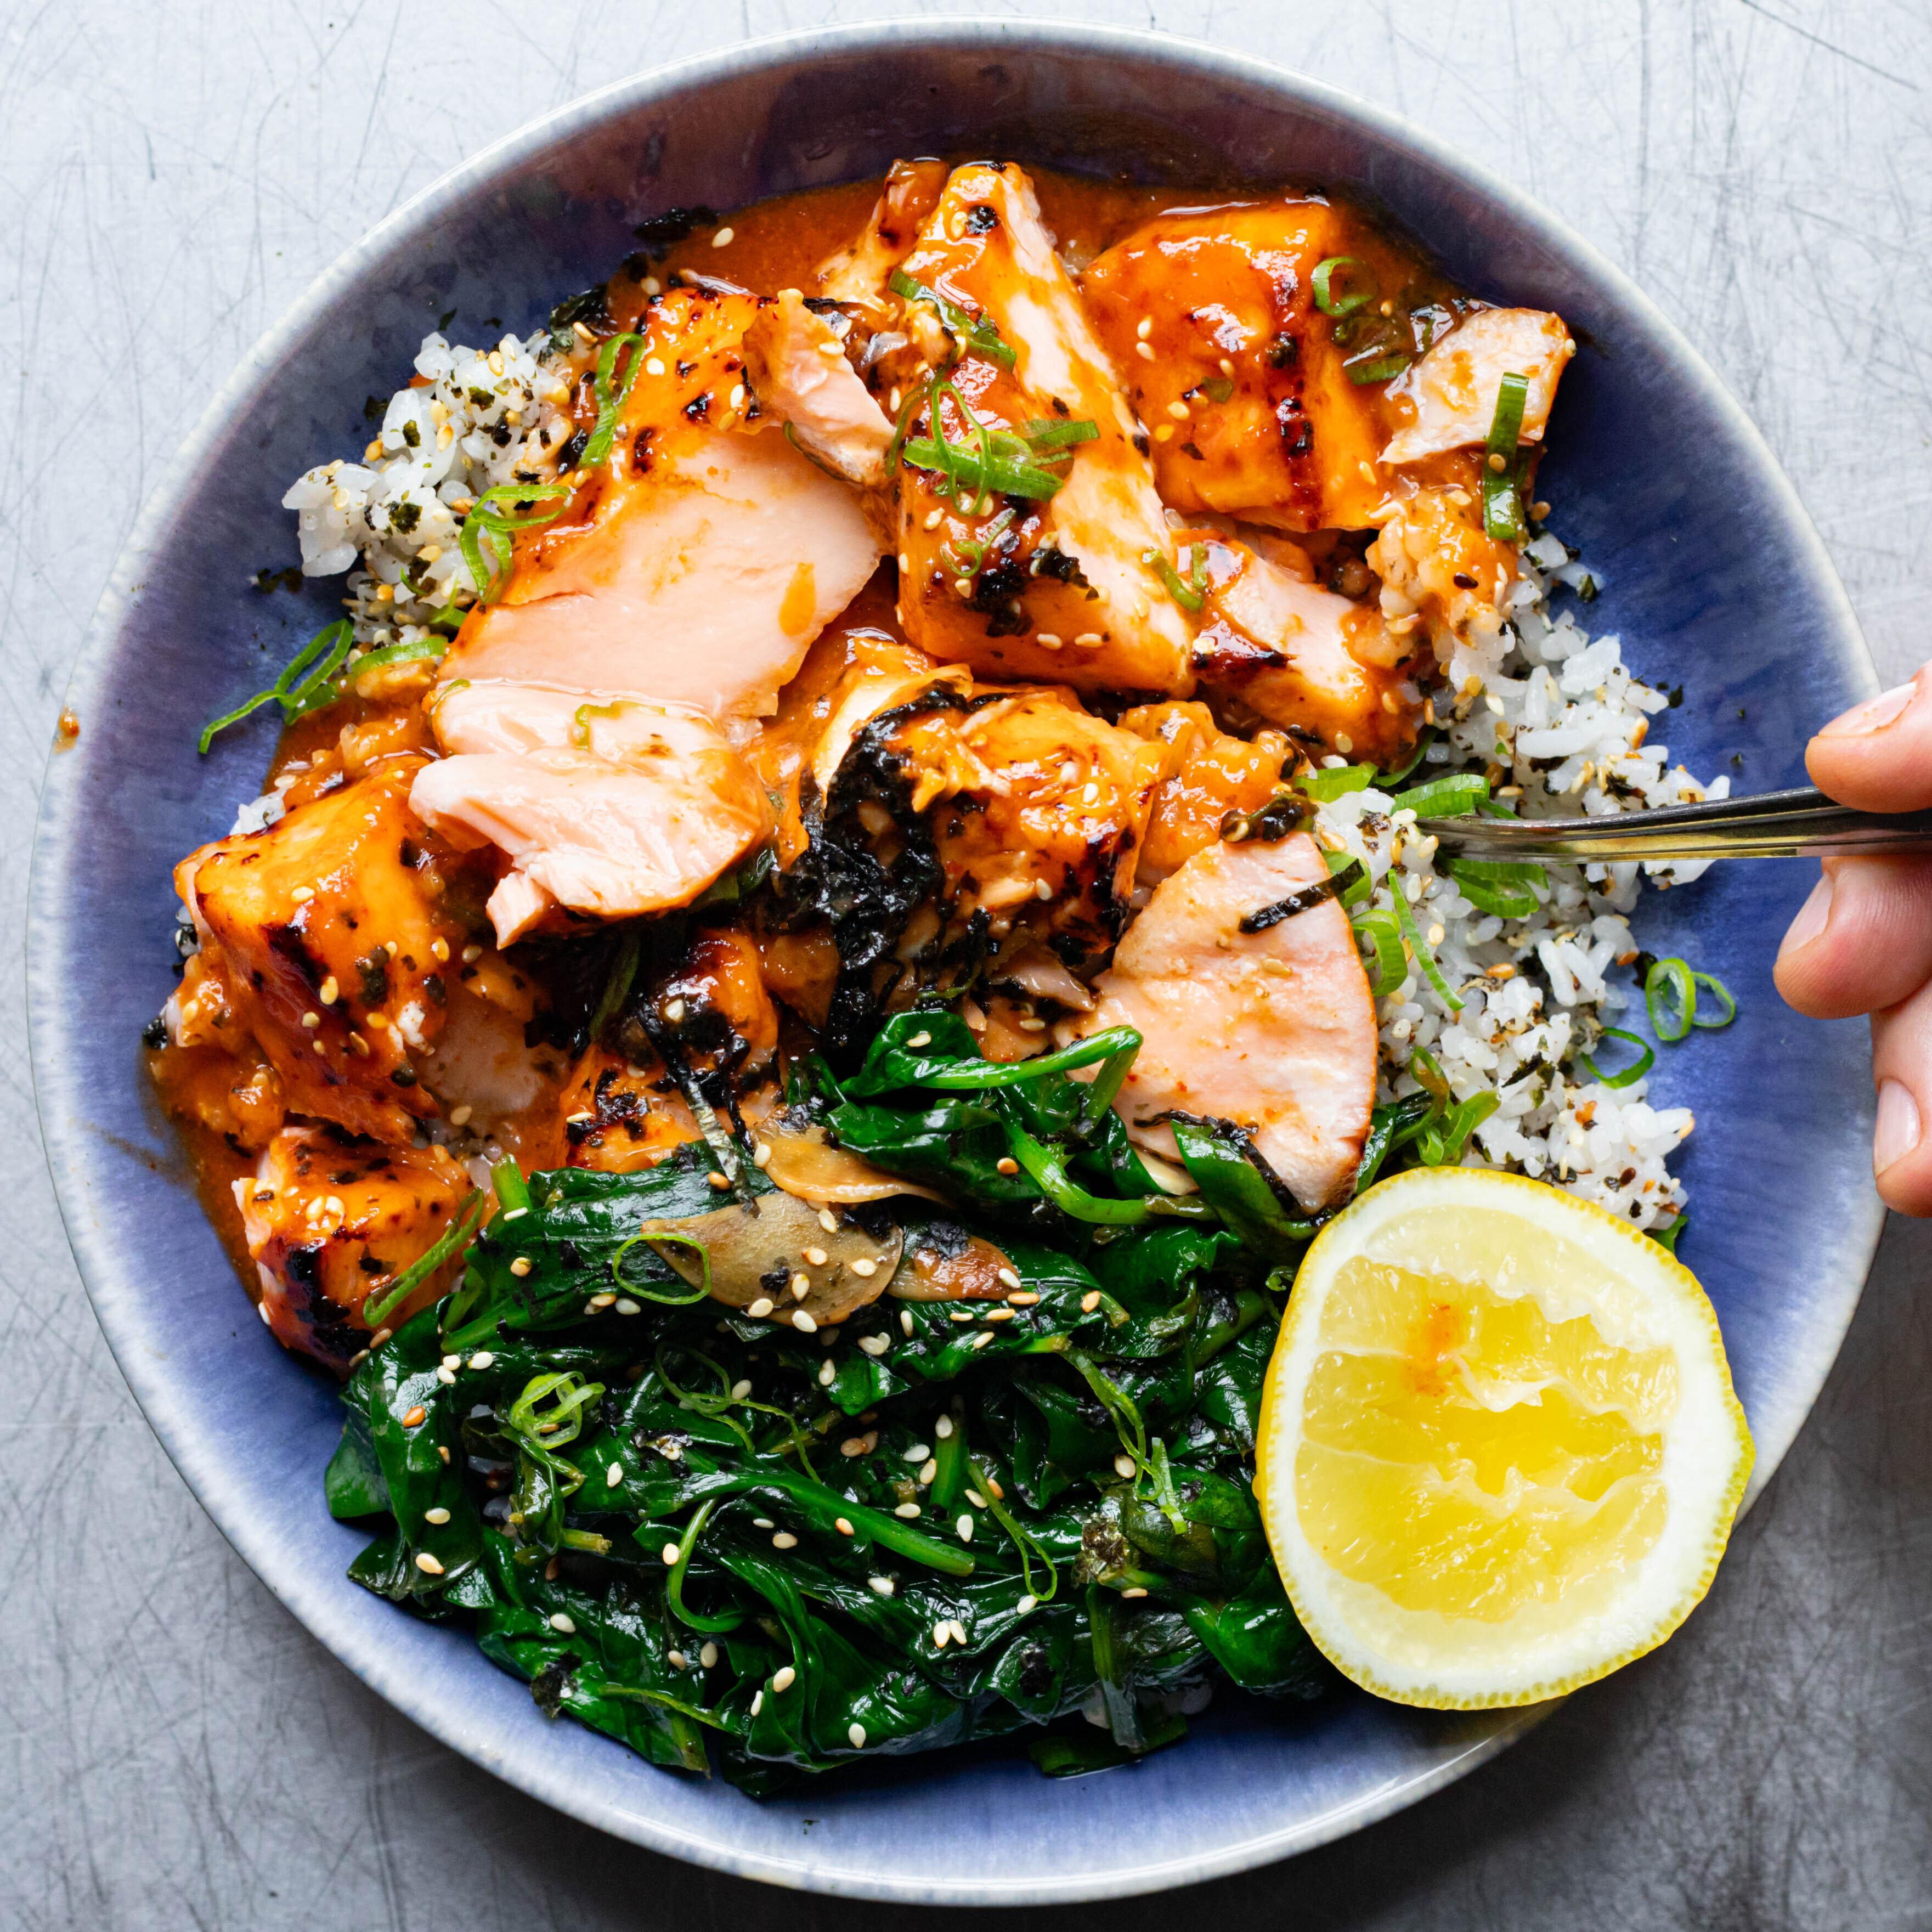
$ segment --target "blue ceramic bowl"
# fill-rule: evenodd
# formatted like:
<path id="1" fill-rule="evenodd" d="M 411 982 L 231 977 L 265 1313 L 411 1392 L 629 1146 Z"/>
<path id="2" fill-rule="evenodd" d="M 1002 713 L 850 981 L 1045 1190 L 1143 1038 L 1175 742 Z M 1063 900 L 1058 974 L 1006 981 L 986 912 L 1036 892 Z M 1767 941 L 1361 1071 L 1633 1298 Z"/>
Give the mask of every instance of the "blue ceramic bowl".
<path id="1" fill-rule="evenodd" d="M 317 1637 L 375 1689 L 453 1748 L 559 1808 L 626 1838 L 722 1870 L 830 1892 L 921 1902 L 1050 1902 L 1171 1886 L 1274 1860 L 1373 1820 L 1462 1774 L 1520 1732 L 1537 1713 L 1436 1716 L 1339 1694 L 1309 1711 L 1217 1708 L 1184 1744 L 1129 1773 L 1054 1784 L 1012 1754 L 941 1756 L 829 1781 L 806 1798 L 764 1802 L 653 1768 L 588 1730 L 547 1720 L 462 1635 L 413 1622 L 344 1580 L 360 1537 L 325 1514 L 320 1475 L 339 1430 L 334 1390 L 281 1353 L 248 1308 L 146 1090 L 136 1038 L 170 988 L 172 861 L 229 824 L 263 769 L 267 728 L 233 732 L 199 760 L 195 734 L 218 699 L 258 683 L 332 614 L 328 584 L 300 598 L 243 589 L 247 572 L 294 549 L 281 492 L 308 466 L 360 446 L 362 399 L 398 385 L 424 330 L 452 308 L 464 334 L 493 316 L 519 328 L 612 268 L 644 214 L 694 201 L 726 208 L 777 192 L 878 174 L 897 155 L 964 150 L 1177 181 L 1312 179 L 1372 200 L 1435 248 L 1457 280 L 1486 296 L 1559 310 L 1587 347 L 1568 376 L 1542 488 L 1607 585 L 1592 628 L 1620 631 L 1634 669 L 1686 694 L 1666 720 L 1672 750 L 1700 772 L 1742 768 L 1752 788 L 1795 782 L 1807 733 L 1874 684 L 1854 620 L 1817 540 L 1758 435 L 1724 388 L 1638 289 L 1535 206 L 1391 116 L 1282 70 L 1150 34 L 978 20 L 853 28 L 776 39 L 620 83 L 515 134 L 425 191 L 340 260 L 238 369 L 190 440 L 120 559 L 73 678 L 79 744 L 52 761 L 34 854 L 31 941 L 32 1045 L 46 1142 L 80 1268 L 126 1378 L 170 1455 L 243 1558 Z M 1656 1077 L 1664 1100 L 1696 1106 L 1687 1256 L 1712 1293 L 1767 1479 L 1815 1398 L 1854 1306 L 1880 1224 L 1868 1176 L 1862 1033 L 1795 1021 L 1771 989 L 1774 939 L 1805 889 L 1807 867 L 1736 866 L 1647 906 L 1646 942 L 1719 972 L 1740 996 L 1737 1024 L 1666 1054 Z"/>

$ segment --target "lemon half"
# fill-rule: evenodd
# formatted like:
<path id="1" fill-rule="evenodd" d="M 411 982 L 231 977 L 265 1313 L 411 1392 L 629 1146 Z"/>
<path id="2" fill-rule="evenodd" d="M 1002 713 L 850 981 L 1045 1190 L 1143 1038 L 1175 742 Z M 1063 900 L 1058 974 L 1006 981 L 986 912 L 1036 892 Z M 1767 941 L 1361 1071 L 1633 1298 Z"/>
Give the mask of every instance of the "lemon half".
<path id="1" fill-rule="evenodd" d="M 1603 1210 L 1541 1182 L 1486 1170 L 1420 1168 L 1376 1185 L 1324 1228 L 1303 1260 L 1268 1372 L 1257 1447 L 1256 1487 L 1276 1562 L 1296 1612 L 1315 1642 L 1351 1680 L 1378 1695 L 1414 1706 L 1463 1708 L 1540 1702 L 1593 1681 L 1660 1644 L 1704 1596 L 1725 1546 L 1753 1459 L 1713 1309 L 1694 1276 L 1660 1246 Z"/>

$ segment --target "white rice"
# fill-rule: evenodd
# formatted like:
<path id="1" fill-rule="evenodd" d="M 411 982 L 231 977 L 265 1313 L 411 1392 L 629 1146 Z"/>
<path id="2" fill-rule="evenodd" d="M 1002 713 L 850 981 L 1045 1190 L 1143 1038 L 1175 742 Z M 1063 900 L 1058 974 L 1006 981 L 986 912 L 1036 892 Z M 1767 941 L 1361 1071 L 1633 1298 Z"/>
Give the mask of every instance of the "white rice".
<path id="1" fill-rule="evenodd" d="M 1384 1101 L 1420 1090 L 1412 1058 L 1426 1048 L 1459 1100 L 1493 1092 L 1498 1109 L 1477 1129 L 1464 1159 L 1550 1180 L 1648 1228 L 1669 1224 L 1686 1200 L 1666 1160 L 1693 1128 L 1690 1110 L 1649 1106 L 1646 1079 L 1610 1089 L 1576 1064 L 1633 1000 L 1626 968 L 1639 950 L 1630 922 L 1640 890 L 1636 866 L 1550 866 L 1541 909 L 1520 920 L 1480 913 L 1435 866 L 1436 841 L 1385 793 L 1366 788 L 1320 806 L 1314 828 L 1322 843 L 1359 858 L 1376 884 L 1369 906 L 1389 908 L 1396 879 L 1462 1009 L 1453 1012 L 1417 966 L 1378 1004 Z M 361 462 L 337 460 L 304 473 L 283 500 L 296 513 L 305 575 L 350 571 L 345 603 L 361 650 L 422 639 L 440 608 L 469 604 L 477 590 L 457 538 L 464 514 L 491 486 L 550 478 L 573 427 L 566 406 L 587 355 L 554 353 L 547 332 L 524 340 L 508 335 L 491 351 L 452 346 L 438 332 L 425 337 L 415 365 L 426 383 L 398 391 Z M 1491 770 L 1525 817 L 1593 815 L 1726 795 L 1728 778 L 1699 782 L 1644 735 L 1669 700 L 1628 674 L 1616 635 L 1591 638 L 1568 606 L 1550 616 L 1552 588 L 1588 589 L 1590 574 L 1547 532 L 1529 543 L 1498 626 L 1456 644 L 1446 668 L 1454 712 L 1405 787 L 1454 770 Z M 282 799 L 273 792 L 242 808 L 236 830 L 255 830 L 280 816 Z M 1684 862 L 1643 868 L 1660 886 L 1689 882 L 1704 866 Z"/>
<path id="2" fill-rule="evenodd" d="M 1422 1090 L 1411 1065 L 1418 1048 L 1428 1050 L 1458 1100 L 1493 1092 L 1498 1108 L 1475 1132 L 1465 1164 L 1496 1166 L 1550 1180 L 1647 1228 L 1667 1225 L 1684 1209 L 1685 1192 L 1665 1163 L 1693 1128 L 1690 1109 L 1652 1108 L 1645 1078 L 1612 1089 L 1576 1063 L 1642 995 L 1624 971 L 1640 950 L 1630 922 L 1641 891 L 1637 865 L 1550 866 L 1540 910 L 1529 917 L 1508 920 L 1478 910 L 1436 866 L 1436 842 L 1411 810 L 1394 812 L 1390 794 L 1367 788 L 1318 807 L 1315 829 L 1322 843 L 1358 857 L 1376 884 L 1369 906 L 1388 908 L 1398 887 L 1462 1009 L 1453 1013 L 1418 966 L 1379 1003 L 1385 1100 Z M 1567 605 L 1552 619 L 1547 600 L 1557 581 L 1578 585 L 1586 577 L 1558 538 L 1546 532 L 1529 544 L 1507 609 L 1508 625 L 1488 646 L 1457 646 L 1448 668 L 1454 712 L 1403 789 L 1455 770 L 1490 770 L 1496 790 L 1518 787 L 1517 812 L 1528 818 L 1600 814 L 1727 795 L 1728 778 L 1700 783 L 1646 737 L 1649 719 L 1668 708 L 1666 695 L 1629 675 L 1616 635 L 1591 638 Z M 1705 866 L 1690 862 L 1643 867 L 1660 886 L 1689 882 Z M 1634 1050 L 1613 1042 L 1606 1058 L 1621 1067 Z"/>
<path id="3" fill-rule="evenodd" d="M 424 338 L 414 365 L 425 383 L 397 391 L 361 461 L 338 460 L 309 470 L 285 494 L 283 506 L 296 512 L 304 574 L 327 577 L 352 569 L 345 600 L 358 646 L 367 650 L 424 639 L 438 610 L 469 603 L 478 589 L 458 541 L 464 518 L 476 499 L 494 485 L 547 480 L 555 474 L 556 454 L 574 430 L 567 406 L 581 357 L 554 355 L 547 331 L 524 340 L 507 334 L 493 350 L 452 346 L 439 332 Z"/>

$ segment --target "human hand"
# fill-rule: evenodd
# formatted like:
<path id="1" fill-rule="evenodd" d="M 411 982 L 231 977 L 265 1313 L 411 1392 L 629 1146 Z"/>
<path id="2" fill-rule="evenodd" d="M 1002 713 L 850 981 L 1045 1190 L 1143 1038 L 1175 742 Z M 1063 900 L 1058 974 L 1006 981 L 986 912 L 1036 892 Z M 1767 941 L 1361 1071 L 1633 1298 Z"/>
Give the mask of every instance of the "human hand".
<path id="1" fill-rule="evenodd" d="M 1888 1205 L 1910 1215 L 1932 1216 L 1932 856 L 1904 856 L 1824 860 L 1821 880 L 1787 930 L 1774 968 L 1778 991 L 1797 1011 L 1820 1018 L 1870 1014 L 1877 1100 L 1873 1162 L 1878 1191 Z M 1896 813 L 1932 808 L 1932 664 L 1910 681 L 1840 716 L 1810 740 L 1805 758 L 1811 780 L 1832 798 L 1860 810 Z"/>

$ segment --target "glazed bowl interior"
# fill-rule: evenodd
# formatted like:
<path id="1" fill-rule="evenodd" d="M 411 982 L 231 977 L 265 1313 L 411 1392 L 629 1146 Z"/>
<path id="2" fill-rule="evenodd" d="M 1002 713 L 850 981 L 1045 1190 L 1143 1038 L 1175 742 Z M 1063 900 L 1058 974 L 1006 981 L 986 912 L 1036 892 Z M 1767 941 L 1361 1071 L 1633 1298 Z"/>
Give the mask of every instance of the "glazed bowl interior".
<path id="1" fill-rule="evenodd" d="M 81 1269 L 121 1366 L 170 1454 L 242 1556 L 318 1637 L 377 1690 L 449 1744 L 557 1808 L 629 1838 L 724 1869 L 817 1888 L 916 1901 L 1012 1902 L 1114 1895 L 1236 1870 L 1334 1836 L 1420 1796 L 1490 1754 L 1534 1714 L 1433 1716 L 1344 1693 L 1292 1710 L 1225 1697 L 1183 1744 L 1126 1774 L 1051 1783 L 1009 1747 L 898 1761 L 765 1802 L 654 1768 L 587 1730 L 550 1721 L 460 1633 L 414 1622 L 344 1577 L 362 1538 L 326 1516 L 320 1476 L 339 1431 L 335 1389 L 279 1352 L 239 1291 L 145 1084 L 137 1039 L 171 988 L 173 861 L 227 826 L 265 767 L 268 727 L 230 732 L 205 760 L 194 745 L 204 719 L 268 677 L 334 610 L 340 580 L 264 596 L 247 579 L 294 550 L 282 492 L 308 466 L 361 447 L 364 403 L 405 381 L 421 336 L 451 310 L 453 339 L 532 328 L 559 298 L 602 279 L 632 248 L 637 221 L 680 203 L 728 208 L 776 192 L 877 175 L 903 154 L 973 153 L 1216 189 L 1322 183 L 1386 210 L 1480 296 L 1558 310 L 1584 346 L 1566 380 L 1540 489 L 1605 586 L 1587 626 L 1620 633 L 1634 672 L 1684 694 L 1656 728 L 1691 770 L 1756 789 L 1797 781 L 1808 730 L 1874 686 L 1855 623 L 1814 536 L 1756 434 L 1707 369 L 1632 285 L 1533 206 L 1389 116 L 1282 71 L 1155 35 L 980 21 L 834 31 L 760 44 L 620 84 L 515 136 L 426 191 L 337 264 L 251 356 L 210 409 L 118 565 L 70 689 L 82 735 L 52 766 L 35 857 L 30 958 L 34 1058 L 46 1142 Z M 1664 1054 L 1652 1098 L 1696 1106 L 1700 1126 L 1683 1162 L 1694 1204 L 1684 1252 L 1716 1302 L 1766 1478 L 1810 1405 L 1849 1319 L 1876 1240 L 1860 1036 L 1796 1022 L 1774 1000 L 1768 964 L 1809 868 L 1741 866 L 1646 902 L 1640 938 L 1721 975 L 1738 994 L 1736 1024 Z"/>

